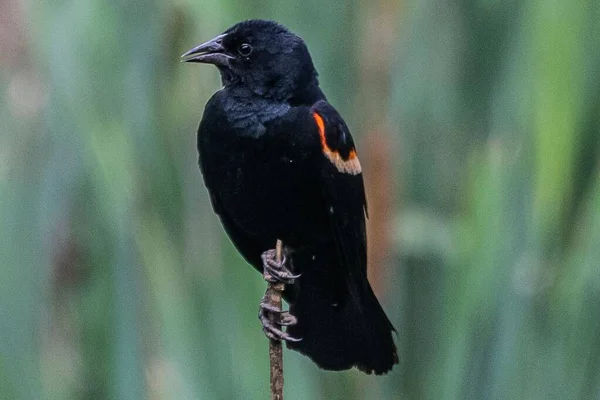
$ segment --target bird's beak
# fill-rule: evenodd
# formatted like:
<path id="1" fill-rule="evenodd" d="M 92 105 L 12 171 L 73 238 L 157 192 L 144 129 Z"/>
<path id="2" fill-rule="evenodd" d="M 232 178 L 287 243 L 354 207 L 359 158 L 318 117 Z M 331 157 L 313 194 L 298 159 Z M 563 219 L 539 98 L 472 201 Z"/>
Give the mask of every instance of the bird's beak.
<path id="1" fill-rule="evenodd" d="M 183 62 L 192 62 L 213 64 L 217 66 L 225 66 L 229 65 L 229 59 L 235 58 L 226 53 L 222 43 L 226 35 L 222 34 L 207 42 L 197 46 L 188 51 L 181 56 Z"/>

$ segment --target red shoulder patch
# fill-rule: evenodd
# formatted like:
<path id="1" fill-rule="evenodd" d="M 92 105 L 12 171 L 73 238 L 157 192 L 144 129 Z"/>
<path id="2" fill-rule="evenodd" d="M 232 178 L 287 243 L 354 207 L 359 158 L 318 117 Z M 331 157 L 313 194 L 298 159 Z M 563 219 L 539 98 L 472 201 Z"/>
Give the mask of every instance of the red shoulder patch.
<path id="1" fill-rule="evenodd" d="M 355 149 L 353 148 L 350 150 L 347 157 L 343 157 L 337 149 L 332 149 L 328 144 L 326 135 L 325 124 L 322 117 L 317 112 L 313 111 L 313 117 L 315 120 L 318 127 L 322 150 L 324 154 L 334 165 L 339 172 L 348 173 L 352 175 L 356 175 L 361 173 L 362 169 Z"/>

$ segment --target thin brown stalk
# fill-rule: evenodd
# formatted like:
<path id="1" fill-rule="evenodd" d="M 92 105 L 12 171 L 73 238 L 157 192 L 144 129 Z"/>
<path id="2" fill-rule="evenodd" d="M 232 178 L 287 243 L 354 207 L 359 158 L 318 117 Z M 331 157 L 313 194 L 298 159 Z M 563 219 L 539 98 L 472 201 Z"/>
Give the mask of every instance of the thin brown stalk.
<path id="1" fill-rule="evenodd" d="M 269 344 L 270 374 L 270 380 L 271 400 L 283 400 L 283 388 L 284 384 L 283 363 L 283 350 L 281 341 L 270 339 Z M 282 307 L 282 295 L 284 288 L 284 283 L 276 283 L 268 282 L 267 297 L 270 303 L 281 311 Z M 282 257 L 282 244 L 281 240 L 277 240 L 276 247 L 276 261 L 280 264 Z M 272 324 L 277 324 L 277 317 L 276 313 L 271 313 L 270 319 Z"/>

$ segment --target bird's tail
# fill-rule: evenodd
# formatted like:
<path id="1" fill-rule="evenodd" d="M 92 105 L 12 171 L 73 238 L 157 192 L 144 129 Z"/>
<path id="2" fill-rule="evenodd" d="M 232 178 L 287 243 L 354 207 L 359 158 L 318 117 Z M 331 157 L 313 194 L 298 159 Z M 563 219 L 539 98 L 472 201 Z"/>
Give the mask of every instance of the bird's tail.
<path id="1" fill-rule="evenodd" d="M 306 355 L 322 368 L 330 370 L 345 370 L 354 366 L 366 373 L 385 374 L 399 361 L 392 335 L 393 327 L 374 294 L 366 278 L 357 279 L 348 275 L 348 271 L 340 271 L 334 266 L 340 263 L 321 252 L 316 256 L 305 254 L 295 254 L 293 258 L 294 269 L 302 274 L 288 295 L 290 303 L 290 312 L 299 319 L 297 325 L 288 328 L 288 334 L 303 340 L 296 342 L 288 342 L 288 347 Z"/>

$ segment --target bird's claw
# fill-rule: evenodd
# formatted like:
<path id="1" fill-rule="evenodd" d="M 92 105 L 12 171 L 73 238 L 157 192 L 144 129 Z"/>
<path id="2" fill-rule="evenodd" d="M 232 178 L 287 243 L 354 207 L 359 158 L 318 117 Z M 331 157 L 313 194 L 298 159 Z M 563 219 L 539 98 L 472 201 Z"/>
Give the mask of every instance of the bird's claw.
<path id="1" fill-rule="evenodd" d="M 295 280 L 300 277 L 300 274 L 294 275 L 285 265 L 287 261 L 287 258 L 285 254 L 282 255 L 282 259 L 279 263 L 276 259 L 276 253 L 273 248 L 262 253 L 261 257 L 263 262 L 263 275 L 265 280 L 272 283 L 276 283 L 280 282 L 286 284 L 293 284 Z"/>
<path id="2" fill-rule="evenodd" d="M 296 317 L 288 312 L 287 311 L 283 311 L 280 315 L 280 319 L 279 324 L 282 326 L 291 326 L 296 325 L 298 321 Z"/>
<path id="3" fill-rule="evenodd" d="M 278 326 L 291 326 L 297 324 L 297 318 L 286 311 L 281 311 L 269 303 L 263 298 L 260 303 L 259 313 L 258 316 L 263 328 L 265 335 L 270 339 L 279 341 L 284 340 L 286 341 L 297 342 L 301 340 L 300 338 L 296 338 L 291 336 L 279 328 Z M 274 322 L 271 321 L 270 316 L 275 315 L 276 317 Z"/>

